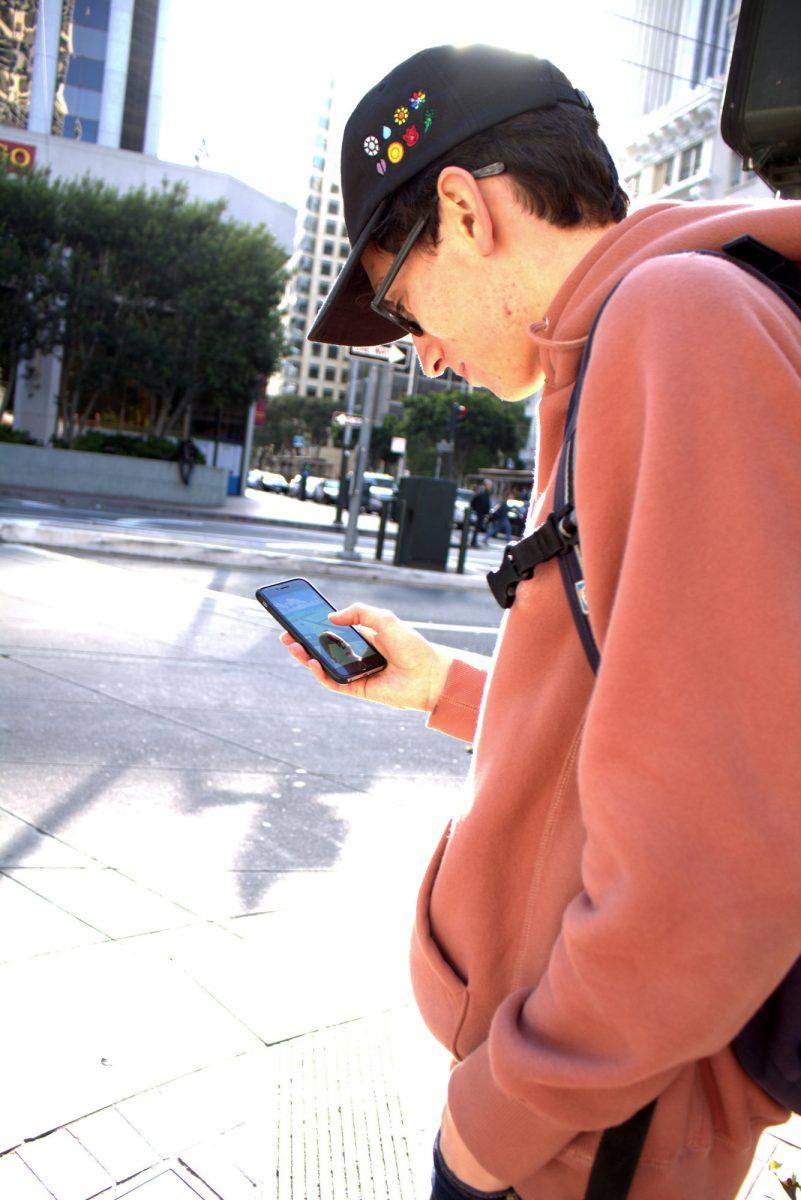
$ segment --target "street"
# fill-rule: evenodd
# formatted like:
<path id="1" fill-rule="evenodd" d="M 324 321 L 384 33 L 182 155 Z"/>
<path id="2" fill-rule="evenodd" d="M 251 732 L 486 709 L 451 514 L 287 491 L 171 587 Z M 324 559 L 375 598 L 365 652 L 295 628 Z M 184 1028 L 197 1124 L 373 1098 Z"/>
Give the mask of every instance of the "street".
<path id="1" fill-rule="evenodd" d="M 335 507 L 249 489 L 244 497 L 230 497 L 224 511 L 202 510 L 194 514 L 162 512 L 134 502 L 74 501 L 67 505 L 48 499 L 21 498 L 0 495 L 0 522 L 5 517 L 28 522 L 41 522 L 66 528 L 108 530 L 131 535 L 140 534 L 150 539 L 175 539 L 201 547 L 234 547 L 321 556 L 334 555 L 343 548 L 344 530 L 334 528 Z M 482 577 L 499 562 L 503 546 L 503 540 L 497 537 L 490 546 L 469 549 L 466 562 L 466 573 Z M 358 551 L 365 560 L 374 560 L 379 519 L 374 513 L 360 516 Z M 448 570 L 455 570 L 461 531 L 453 529 Z M 383 561 L 392 561 L 395 525 L 389 523 Z"/>
<path id="2" fill-rule="evenodd" d="M 406 955 L 417 886 L 446 819 L 457 806 L 470 759 L 462 744 L 425 729 L 424 717 L 328 695 L 289 657 L 252 593 L 280 576 L 265 571 L 67 554 L 33 546 L 0 548 L 2 735 L 0 781 L 0 989 L 7 1040 L 0 1114 L 0 1195 L 19 1198 L 141 1195 L 141 1200 L 182 1197 L 426 1197 L 430 1147 L 444 1097 L 447 1058 L 421 1026 L 408 990 Z M 392 578 L 377 582 L 333 577 L 320 584 L 336 605 L 358 598 L 391 608 L 439 641 L 483 654 L 491 651 L 500 614 L 487 591 L 408 587 Z"/>

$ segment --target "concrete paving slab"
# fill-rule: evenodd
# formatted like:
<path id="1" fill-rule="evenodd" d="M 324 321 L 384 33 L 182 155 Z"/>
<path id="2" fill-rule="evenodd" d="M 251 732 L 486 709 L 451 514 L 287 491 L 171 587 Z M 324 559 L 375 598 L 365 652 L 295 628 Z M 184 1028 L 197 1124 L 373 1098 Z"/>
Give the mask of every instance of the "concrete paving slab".
<path id="1" fill-rule="evenodd" d="M 149 765 L 156 762 L 162 767 L 206 767 L 219 769 L 248 766 L 256 771 L 265 759 L 256 753 L 213 735 L 198 733 L 194 729 L 158 718 L 130 706 L 110 701 L 106 704 L 72 704 L 62 707 L 45 705 L 34 713 L 7 711 L 3 719 L 6 762 L 115 765 Z"/>
<path id="2" fill-rule="evenodd" d="M 93 1156 L 116 1182 L 121 1183 L 159 1162 L 159 1155 L 141 1134 L 135 1130 L 116 1108 L 107 1108 L 81 1119 L 70 1126 L 70 1132 Z"/>
<path id="3" fill-rule="evenodd" d="M 129 1190 L 125 1190 L 119 1193 L 119 1200 L 125 1197 L 131 1197 L 131 1200 L 195 1200 L 199 1197 L 203 1200 L 212 1200 L 213 1193 L 198 1181 L 189 1182 L 171 1167 L 146 1181 L 136 1184 Z"/>
<path id="4" fill-rule="evenodd" d="M 39 673 L 26 664 L 3 656 L 0 660 L 0 705 L 5 709 L 10 703 L 15 706 L 41 703 L 43 696 L 43 681 Z M 93 696 L 82 689 L 62 680 L 48 680 L 44 689 L 47 699 L 59 705 L 74 702 L 88 702 L 94 699 L 96 703 L 102 703 L 102 698 Z"/>
<path id="5" fill-rule="evenodd" d="M 200 1176 L 218 1195 L 226 1200 L 255 1200 L 260 1190 L 259 1185 L 248 1178 L 230 1159 L 230 1152 L 223 1137 L 218 1137 L 207 1143 L 193 1147 L 181 1154 L 180 1161 L 194 1173 Z"/>
<path id="6" fill-rule="evenodd" d="M 39 830 L 33 825 L 0 808 L 0 868 L 21 867 L 52 868 L 72 868 L 92 865 L 92 860 L 59 839 Z"/>
<path id="7" fill-rule="evenodd" d="M 31 957 L 105 941 L 105 934 L 62 910 L 5 873 L 0 873 L 0 963 Z"/>
<path id="8" fill-rule="evenodd" d="M 194 915 L 122 875 L 113 868 L 89 867 L 46 870 L 39 868 L 10 869 L 5 874 L 111 938 L 118 938 L 185 925 L 195 920 Z"/>
<path id="9" fill-rule="evenodd" d="M 373 907 L 353 903 L 328 913 L 310 912 L 303 914 L 274 913 L 248 919 L 244 937 L 237 938 L 161 936 L 159 945 L 169 947 L 176 963 L 202 988 L 266 1042 L 270 1044 L 371 1013 L 383 1011 L 411 1001 L 407 962 L 409 920 L 383 922 L 368 918 L 366 910 L 375 911 Z"/>
<path id="10" fill-rule="evenodd" d="M 88 1200 L 109 1190 L 115 1184 L 111 1176 L 68 1130 L 60 1129 L 44 1137 L 22 1145 L 17 1152 L 20 1157 L 45 1185 L 57 1200 Z"/>
<path id="11" fill-rule="evenodd" d="M 3 997 L 4 1026 L 16 1032 L 4 1047 L 4 1077 L 25 1082 L 25 1086 L 0 1090 L 0 1149 L 14 1148 L 22 1140 L 59 1127 L 117 1101 L 260 1045 L 257 1039 L 178 968 L 134 939 L 0 966 L 0 993 Z"/>
<path id="12" fill-rule="evenodd" d="M 53 1200 L 53 1195 L 15 1152 L 0 1157 L 0 1196 L 9 1200 Z"/>
<path id="13" fill-rule="evenodd" d="M 251 1119 L 263 1129 L 269 1127 L 276 1115 L 268 1106 L 267 1100 L 273 1089 L 274 1055 L 263 1049 L 191 1074 L 120 1103 L 117 1109 L 135 1130 L 165 1158 L 176 1156 L 191 1146 L 205 1142 Z"/>

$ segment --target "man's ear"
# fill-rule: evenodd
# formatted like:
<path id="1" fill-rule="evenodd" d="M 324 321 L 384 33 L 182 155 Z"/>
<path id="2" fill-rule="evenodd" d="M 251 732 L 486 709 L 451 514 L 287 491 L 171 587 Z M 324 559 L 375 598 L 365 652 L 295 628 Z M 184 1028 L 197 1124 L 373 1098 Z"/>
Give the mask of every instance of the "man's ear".
<path id="1" fill-rule="evenodd" d="M 496 238 L 492 216 L 477 181 L 467 170 L 454 166 L 444 167 L 438 178 L 437 190 L 440 204 L 440 224 L 454 233 L 468 246 L 476 250 L 483 257 L 493 252 Z"/>

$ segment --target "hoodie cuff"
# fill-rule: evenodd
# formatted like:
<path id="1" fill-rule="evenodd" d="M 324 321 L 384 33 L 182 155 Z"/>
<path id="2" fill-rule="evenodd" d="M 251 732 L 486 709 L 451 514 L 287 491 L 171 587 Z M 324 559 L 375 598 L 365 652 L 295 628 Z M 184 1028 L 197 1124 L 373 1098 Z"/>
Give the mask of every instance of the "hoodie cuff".
<path id="1" fill-rule="evenodd" d="M 453 660 L 441 694 L 427 721 L 427 727 L 468 742 L 474 741 L 481 701 L 487 677 L 487 671 L 458 658 Z"/>
<path id="2" fill-rule="evenodd" d="M 486 1170 L 518 1190 L 566 1147 L 576 1137 L 576 1129 L 550 1121 L 498 1087 L 492 1072 L 488 1042 L 484 1042 L 452 1070 L 449 1083 L 448 1102 L 451 1117 L 466 1146 Z"/>

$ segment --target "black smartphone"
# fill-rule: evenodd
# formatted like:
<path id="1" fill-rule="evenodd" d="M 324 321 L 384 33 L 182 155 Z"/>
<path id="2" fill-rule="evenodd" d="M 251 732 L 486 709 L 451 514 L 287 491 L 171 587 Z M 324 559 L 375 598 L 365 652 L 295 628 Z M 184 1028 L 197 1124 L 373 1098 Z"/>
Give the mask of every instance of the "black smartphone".
<path id="1" fill-rule="evenodd" d="M 346 684 L 387 667 L 387 660 L 351 626 L 334 626 L 328 620 L 328 614 L 336 609 L 307 579 L 294 578 L 260 588 L 255 593 L 258 600 L 310 655 L 318 661 L 331 679 L 340 684 Z"/>

